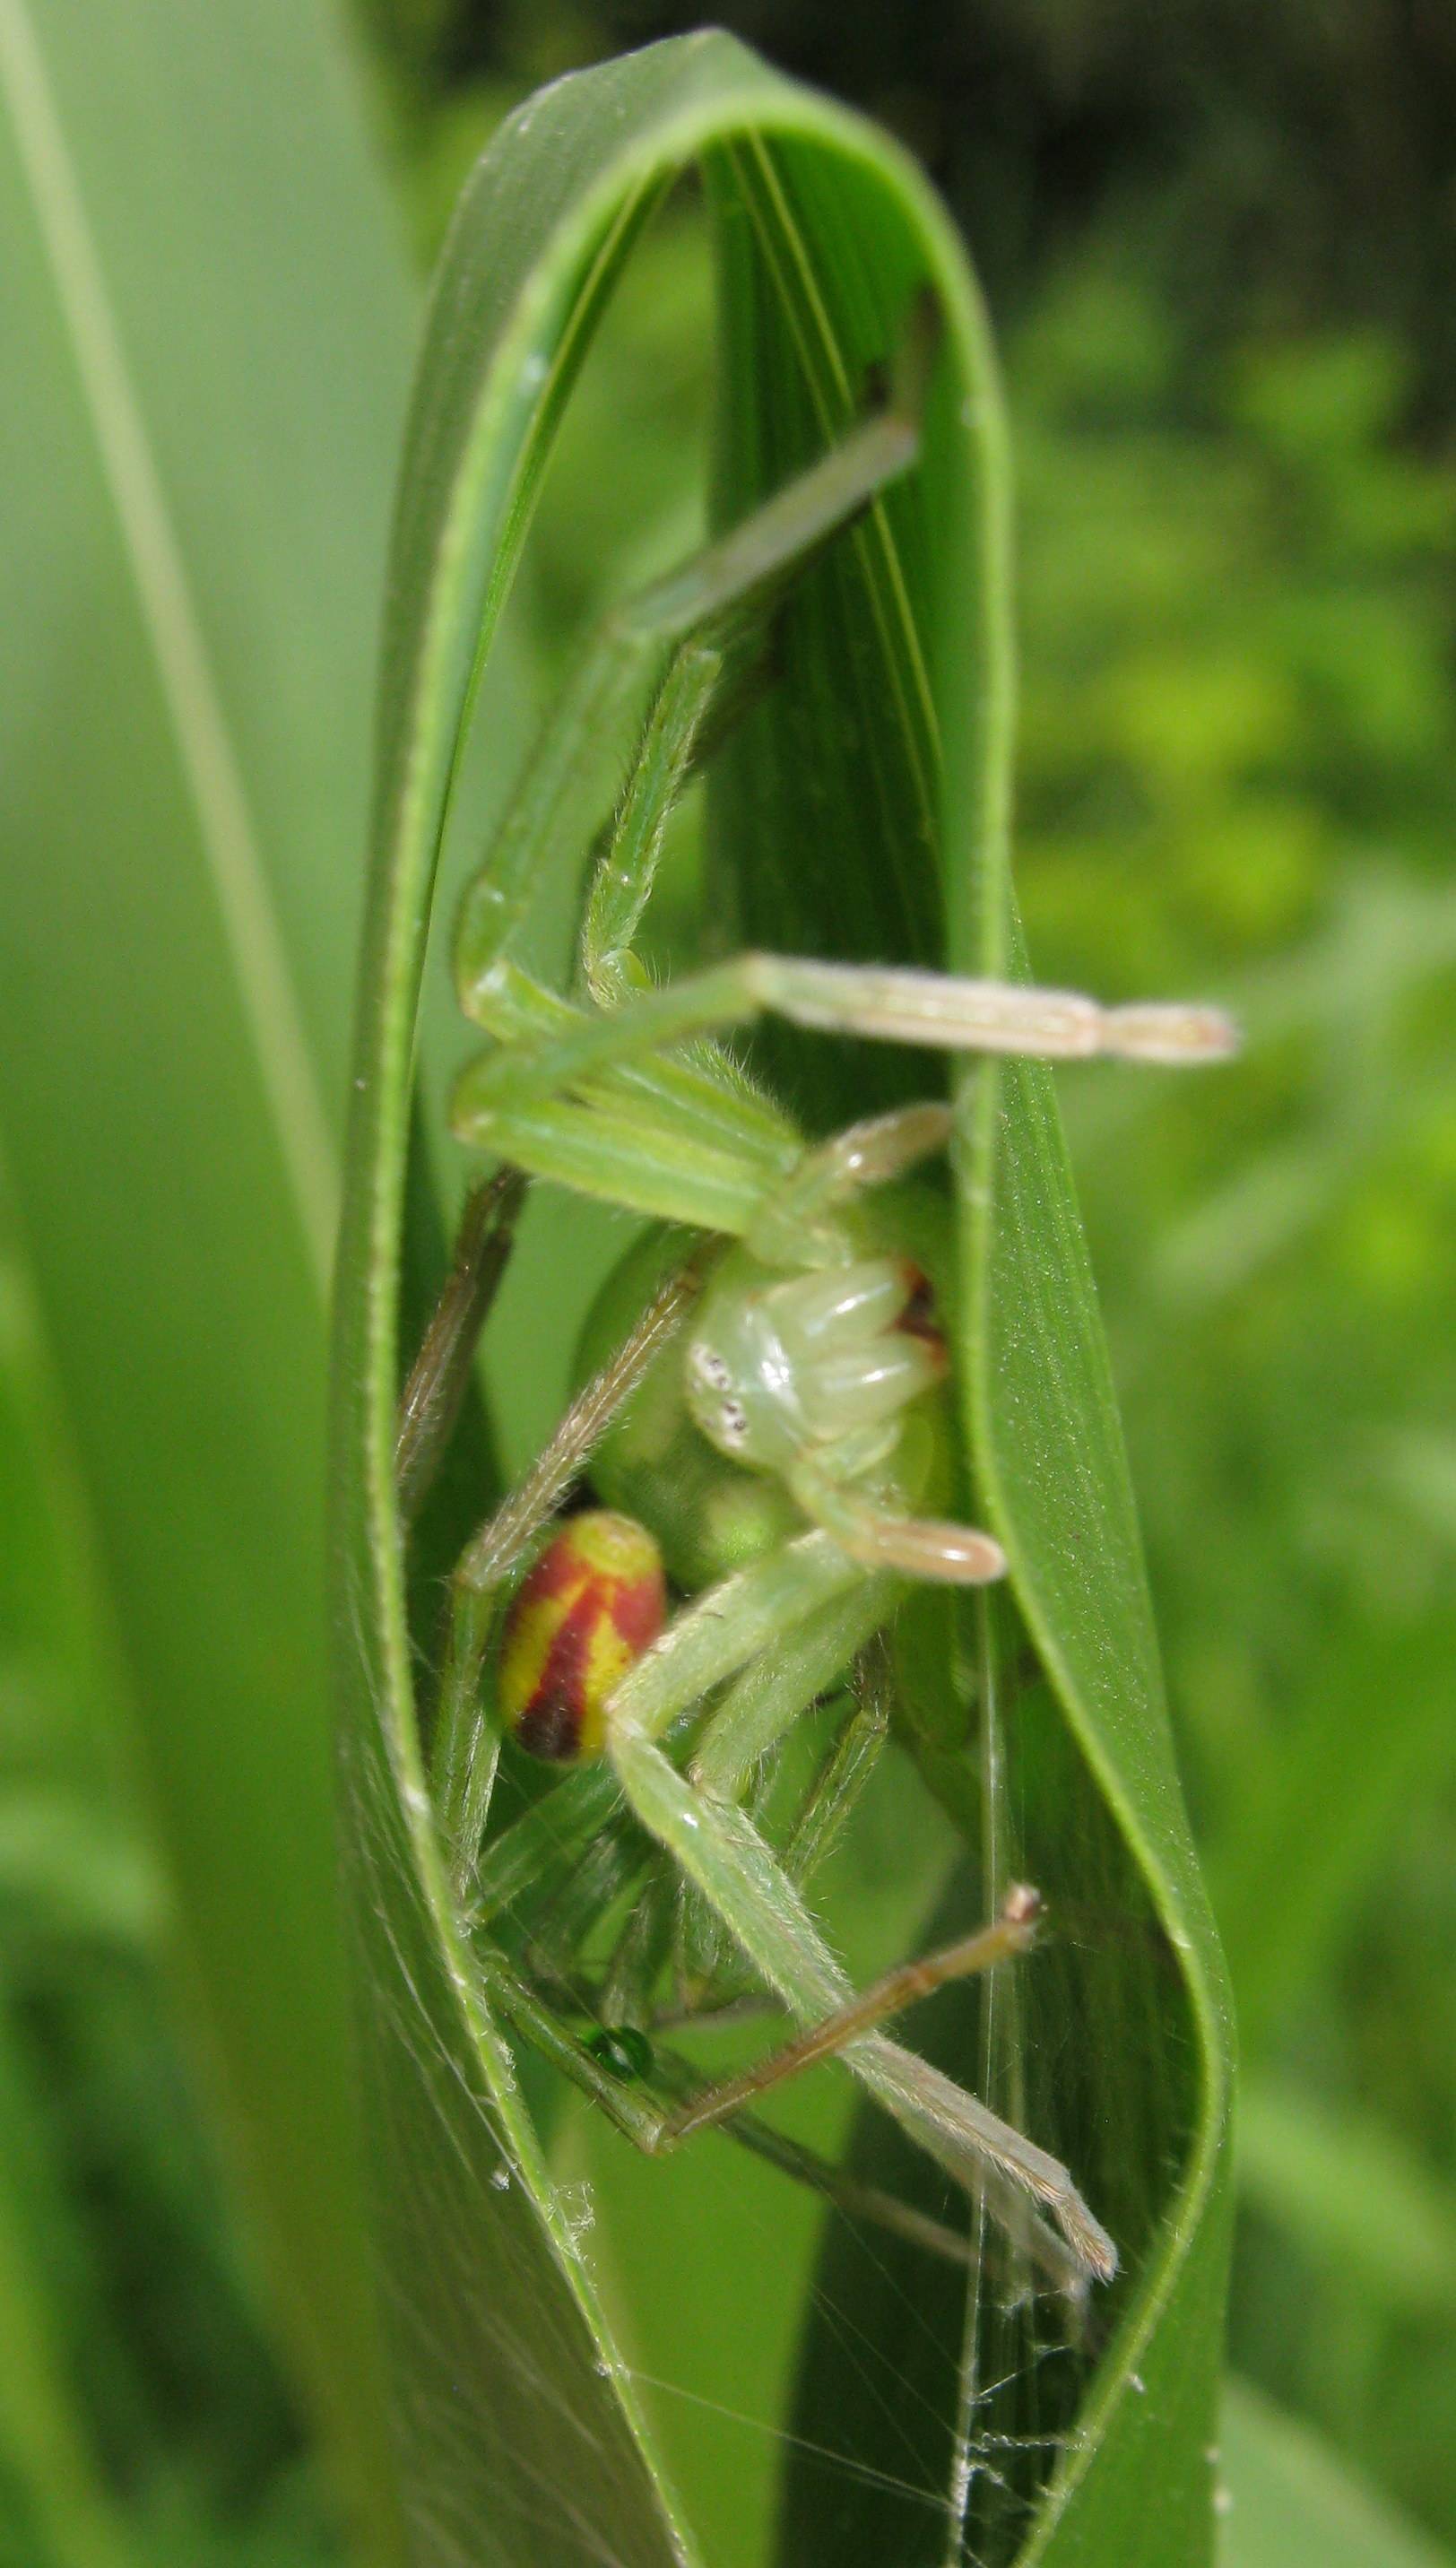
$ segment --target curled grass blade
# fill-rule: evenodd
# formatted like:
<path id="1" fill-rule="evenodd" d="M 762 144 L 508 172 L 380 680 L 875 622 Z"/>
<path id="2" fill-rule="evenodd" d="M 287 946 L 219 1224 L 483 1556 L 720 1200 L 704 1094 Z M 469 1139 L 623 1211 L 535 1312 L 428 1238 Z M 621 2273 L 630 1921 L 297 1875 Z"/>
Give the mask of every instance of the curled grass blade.
<path id="1" fill-rule="evenodd" d="M 1138 1536 L 1107 1363 L 1049 1073 L 1012 1063 L 969 1068 L 957 1081 L 963 1308 L 962 1383 L 983 1507 L 1008 1551 L 1017 1606 L 1056 1694 L 1057 1737 L 1032 1705 L 1018 1762 L 1022 1857 L 1054 1903 L 1096 1920 L 1100 1943 L 1079 1966 L 1070 1923 L 1058 1949 L 1065 1984 L 1042 2031 L 1061 2080 L 1084 2099 L 1046 2098 L 1122 2240 L 1129 2268 L 1114 2305 L 1116 2328 L 1017 2555 L 1065 2561 L 1193 2560 L 1206 2555 L 1227 2226 L 1226 2138 L 1230 2036 L 1225 1980 L 1174 1771 Z M 869 214 L 864 172 L 791 137 L 720 160 L 728 274 L 724 489 L 730 514 L 787 472 L 851 404 L 909 284 L 929 271 L 947 314 L 950 349 L 918 483 L 891 494 L 881 522 L 807 583 L 780 647 L 785 685 L 741 744 L 719 813 L 722 882 L 752 942 L 947 963 L 974 973 L 1023 972 L 1009 870 L 1013 691 L 1008 466 L 994 363 L 965 261 L 920 200 L 891 189 Z M 775 1065 L 824 1121 L 927 1083 L 924 1063 L 835 1059 L 779 1037 Z M 843 2554 L 812 2466 L 785 2555 L 870 2556 L 877 2538 L 940 2559 L 947 2536 L 855 2502 L 856 2542 Z M 811 2350 L 795 2422 L 808 2441 L 825 2439 L 834 2400 L 816 2420 Z M 827 776 L 805 749 L 815 723 L 838 745 Z M 829 2321 L 816 2346 L 841 2391 L 853 2365 L 835 2360 Z M 1142 2500 L 1150 2469 L 1160 2492 L 1155 2516 Z M 1136 1955 L 1127 1972 L 1113 1958 L 1118 1935 Z"/>
<path id="2" fill-rule="evenodd" d="M 1004 441 L 983 316 L 956 235 L 912 163 L 863 124 L 782 81 L 730 38 L 679 39 L 543 92 L 503 128 L 461 201 L 437 283 L 402 480 L 386 631 L 373 872 L 340 1275 L 335 1449 L 337 1621 L 344 1676 L 346 1826 L 406 2503 L 421 2558 L 667 2559 L 682 2539 L 581 2252 L 543 2167 L 502 2048 L 463 1967 L 421 1769 L 392 1450 L 413 1061 L 435 873 L 476 677 L 507 591 L 555 425 L 591 331 L 641 222 L 679 170 L 702 160 L 715 205 L 725 308 L 721 494 L 729 515 L 853 417 L 917 286 L 932 282 L 947 325 L 923 471 L 805 582 L 786 620 L 779 688 L 728 758 L 715 826 L 721 884 L 760 942 L 1001 969 L 1010 930 L 1006 855 L 1011 675 Z M 1172 1969 L 1185 2058 L 1125 2190 L 1138 2205 L 1132 2278 L 1086 2416 L 1032 2528 L 1032 2553 L 1061 2562 L 1197 2560 L 1209 2529 L 1207 2448 L 1217 2373 L 1223 2242 L 1213 2194 L 1224 2107 L 1220 1980 L 1171 1769 L 1131 1511 L 1088 1280 L 1046 1083 L 970 1076 L 961 1092 L 968 1404 L 990 1503 L 1075 1743 L 1048 1787 L 1059 1815 L 1090 1813 Z M 925 1079 L 925 1066 L 784 1044 L 772 1047 L 806 1113 L 819 1122 Z M 1147 2547 L 1146 2479 L 1155 2459 L 1165 2504 L 1165 2548 Z M 1130 2055 L 1152 2030 L 1138 2005 L 1116 2029 Z M 1133 2104 L 1163 2072 L 1128 2078 Z M 1176 2126 L 1175 2163 L 1149 2169 Z"/>

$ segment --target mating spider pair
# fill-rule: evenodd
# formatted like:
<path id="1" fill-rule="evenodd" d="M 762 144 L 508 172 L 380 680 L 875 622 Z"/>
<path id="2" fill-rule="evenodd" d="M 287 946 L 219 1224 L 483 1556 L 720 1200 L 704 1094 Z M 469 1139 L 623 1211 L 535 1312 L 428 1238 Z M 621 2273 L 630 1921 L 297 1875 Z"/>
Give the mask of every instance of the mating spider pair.
<path id="1" fill-rule="evenodd" d="M 1018 1888 L 982 1932 L 853 1996 L 805 1896 L 810 1872 L 873 1763 L 897 1686 L 896 1617 L 915 1587 L 986 1583 L 1007 1566 L 994 1538 L 952 1519 L 956 1432 L 944 1389 L 951 1282 L 941 1201 L 914 1171 L 952 1140 L 952 1110 L 931 1102 L 880 1115 L 812 1144 L 718 1040 L 767 1010 L 808 1028 L 941 1050 L 1189 1063 L 1223 1055 L 1232 1033 L 1218 1012 L 1175 1005 L 1116 1008 L 1029 987 L 750 953 L 653 988 L 634 951 L 673 806 L 722 718 L 782 584 L 917 460 L 919 408 L 910 360 L 890 404 L 696 558 L 613 611 L 576 663 L 463 905 L 454 953 L 458 998 L 492 1043 L 460 1079 L 455 1133 L 505 1163 L 469 1200 L 455 1265 L 405 1392 L 397 1461 L 408 1515 L 450 1432 L 527 1174 L 591 1193 L 666 1225 L 624 1260 L 593 1321 L 596 1367 L 533 1472 L 465 1548 L 455 1572 L 433 1736 L 432 1786 L 459 1900 L 491 2003 L 649 2150 L 718 2120 L 835 2193 L 856 2192 L 744 2111 L 775 2081 L 832 2052 L 939 2163 L 1010 2226 L 1051 2280 L 1070 2289 L 1115 2271 L 1116 2251 L 1062 2166 L 879 2027 L 920 1994 L 1024 1952 L 1036 1928 L 1036 1895 Z M 546 879 L 591 839 L 599 738 L 637 720 L 640 743 L 584 898 L 573 992 L 548 989 L 515 958 Z M 785 2010 L 799 2032 L 756 2070 L 706 2090 L 654 2040 L 670 1958 L 689 2005 L 726 2005 L 747 1992 Z M 762 1775 L 807 1709 L 835 1697 L 845 1710 L 817 1773 L 785 1827 L 764 1815 Z M 566 1770 L 521 1818 L 485 1839 L 500 1742 L 504 1728 Z M 954 2254 L 953 2235 L 878 2197 L 864 2207 Z M 554 1524 L 562 1498 L 587 1472 L 601 1507 Z M 580 1954 L 610 1919 L 617 1941 L 589 1988 Z"/>

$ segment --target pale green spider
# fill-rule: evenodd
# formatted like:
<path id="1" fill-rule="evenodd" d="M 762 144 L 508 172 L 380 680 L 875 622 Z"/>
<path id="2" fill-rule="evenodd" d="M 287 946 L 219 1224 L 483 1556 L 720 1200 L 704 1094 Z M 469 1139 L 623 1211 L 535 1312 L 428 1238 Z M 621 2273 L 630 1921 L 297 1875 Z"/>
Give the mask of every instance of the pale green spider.
<path id="1" fill-rule="evenodd" d="M 657 1244 L 629 1261 L 600 1324 L 612 1347 L 528 1480 L 469 1544 L 457 1567 L 432 1756 L 439 1820 L 488 1993 L 500 2011 L 650 2150 L 719 2118 L 833 2191 L 854 2190 L 749 2121 L 741 2109 L 773 2080 L 833 2051 L 900 2123 L 1066 2288 L 1113 2273 L 1116 2251 L 1063 2167 L 876 2026 L 930 1987 L 1023 1952 L 1035 1929 L 1036 1896 L 1019 1889 L 984 1933 L 853 1998 L 801 1886 L 884 1732 L 895 1616 L 916 1583 L 976 1584 L 1002 1575 L 1004 1555 L 990 1535 L 920 1510 L 949 1483 L 950 1428 L 933 1294 L 946 1288 L 932 1196 L 904 1181 L 951 1133 L 943 1104 L 912 1105 L 811 1146 L 713 1038 L 768 1009 L 805 1026 L 938 1048 L 1189 1063 L 1226 1052 L 1231 1030 L 1217 1012 L 1173 1005 L 1104 1010 L 1082 997 L 911 971 L 750 954 L 652 989 L 633 951 L 672 810 L 742 644 L 780 582 L 916 461 L 918 396 L 906 381 L 889 404 L 731 532 L 612 613 L 575 665 L 462 908 L 454 956 L 464 1012 L 495 1040 L 459 1082 L 454 1129 L 508 1165 L 470 1201 L 455 1267 L 404 1399 L 398 1461 L 407 1511 L 418 1498 L 452 1420 L 505 1251 L 524 1170 L 681 1227 L 677 1249 Z M 481 1851 L 502 1724 L 487 1678 L 502 1611 L 563 1496 L 591 1460 L 598 1493 L 648 1524 L 686 1601 L 599 1707 L 605 1747 Z M 674 1914 L 696 1994 L 767 1993 L 803 2030 L 763 2068 L 704 2093 L 632 2033 L 652 2022 Z M 546 989 L 514 957 L 545 875 L 588 841 L 600 735 L 629 721 L 657 670 L 641 743 L 583 908 L 576 993 Z M 781 1852 L 746 1806 L 755 1777 L 805 1708 L 853 1681 L 855 1705 Z M 638 1891 L 604 1975 L 588 1995 L 570 1967 L 584 1937 Z M 547 1930 L 511 1951 L 511 1912 L 545 1890 Z M 864 2206 L 950 2253 L 956 2240 L 878 2200 Z"/>

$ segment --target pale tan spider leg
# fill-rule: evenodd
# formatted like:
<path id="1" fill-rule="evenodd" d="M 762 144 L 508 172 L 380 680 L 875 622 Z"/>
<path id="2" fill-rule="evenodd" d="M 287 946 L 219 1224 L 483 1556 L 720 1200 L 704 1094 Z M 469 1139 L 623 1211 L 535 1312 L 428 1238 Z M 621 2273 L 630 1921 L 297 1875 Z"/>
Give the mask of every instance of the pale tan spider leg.
<path id="1" fill-rule="evenodd" d="M 1039 1894 L 1022 1884 L 1010 1890 L 998 1920 L 934 1953 L 894 1968 L 771 2055 L 693 2098 L 670 2118 L 664 2136 L 676 2140 L 725 2118 L 818 2062 L 838 2055 L 851 2043 L 951 1982 L 979 1975 L 1027 1952 L 1035 1938 L 1042 1905 Z"/>
<path id="2" fill-rule="evenodd" d="M 890 1571 L 917 1581 L 982 1586 L 1006 1575 L 1007 1555 L 995 1538 L 983 1531 L 947 1520 L 898 1516 L 882 1508 L 859 1487 L 835 1478 L 822 1464 L 806 1456 L 790 1466 L 784 1477 L 793 1498 L 810 1520 L 822 1526 L 851 1557 L 870 1569 Z"/>
<path id="3" fill-rule="evenodd" d="M 952 1111 L 943 1103 L 927 1101 L 854 1123 L 822 1144 L 806 1151 L 796 1167 L 773 1187 L 745 1233 L 745 1244 L 763 1264 L 798 1269 L 810 1264 L 839 1262 L 849 1253 L 843 1232 L 824 1226 L 824 1218 L 860 1189 L 892 1182 L 943 1148 L 952 1133 Z"/>
<path id="4" fill-rule="evenodd" d="M 479 1339 L 509 1258 L 516 1220 L 528 1181 L 521 1171 L 506 1166 L 471 1191 L 462 1213 L 452 1264 L 402 1395 L 398 1416 L 395 1460 L 400 1509 L 408 1524 L 424 1499 L 458 1416 Z"/>
<path id="5" fill-rule="evenodd" d="M 702 1286 L 702 1251 L 667 1279 L 624 1344 L 576 1398 L 536 1464 L 467 1545 L 453 1572 L 448 1633 L 436 1721 L 431 1773 L 438 1823 L 448 1849 L 456 1891 L 463 1900 L 471 1888 L 498 1761 L 500 1730 L 482 1701 L 481 1675 L 501 1610 L 502 1593 L 610 1424 L 686 1317 Z"/>
<path id="6" fill-rule="evenodd" d="M 680 1701 L 671 1678 L 671 1657 L 660 1643 L 627 1676 L 608 1705 L 608 1753 L 632 1810 L 718 1911 L 766 1984 L 773 1989 L 807 2031 L 852 2003 L 853 1993 L 825 1947 L 819 1929 L 776 1855 L 740 1809 L 706 1799 L 657 1744 Z M 1088 2274 L 1106 2279 L 1116 2268 L 1116 2249 L 1077 2192 L 1067 2169 L 930 2065 L 873 2032 L 853 2036 L 842 2054 L 845 2063 L 923 2146 L 976 2195 L 1003 2193 L 1006 2182 L 1021 2188 L 1048 2211 Z M 781 1557 L 784 1573 L 809 1576 L 821 1537 L 809 1537 L 788 1547 Z"/>

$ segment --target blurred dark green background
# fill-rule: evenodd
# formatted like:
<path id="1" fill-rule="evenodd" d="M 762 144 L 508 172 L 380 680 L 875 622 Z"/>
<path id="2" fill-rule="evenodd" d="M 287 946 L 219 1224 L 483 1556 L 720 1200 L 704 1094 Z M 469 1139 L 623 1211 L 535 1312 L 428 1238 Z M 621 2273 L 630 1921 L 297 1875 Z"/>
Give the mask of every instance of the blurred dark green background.
<path id="1" fill-rule="evenodd" d="M 1117 1363 L 1190 1794 L 1241 2001 L 1247 2081 L 1231 2353 L 1241 2374 L 1317 2431 L 1438 2540 L 1456 2541 L 1456 2014 L 1450 1963 L 1456 1944 L 1456 11 L 1433 0 L 764 0 L 720 14 L 772 58 L 886 121 L 929 164 L 966 226 L 1003 344 L 1017 431 L 1022 671 L 1020 880 L 1038 970 L 1109 996 L 1210 991 L 1245 1017 L 1249 1053 L 1220 1084 L 1068 1084 L 1069 1122 Z M 328 2515 L 220 2179 L 156 1955 L 159 1900 L 139 1834 L 96 1786 L 88 1706 L 106 1653 L 68 1579 L 70 1497 L 27 1392 L 33 1323 L 20 1274 L 0 1288 L 0 1481 L 19 1495 L 0 1562 L 0 1895 L 7 2001 L 0 2023 L 0 2117 L 20 2179 L 1 2218 L 40 2238 L 48 2310 L 139 2557 L 254 2567 L 330 2557 Z M 557 481 L 523 624 L 547 659 L 584 608 L 692 514 L 704 352 L 693 250 L 669 231 L 650 244 Z M 543 78 L 695 22 L 672 8 L 530 0 L 358 0 L 356 36 L 419 264 L 429 262 L 462 171 L 503 110 Z M 3 2458 L 28 2405 L 24 2385 L 0 2392 L 0 2562 L 52 2555 Z"/>

